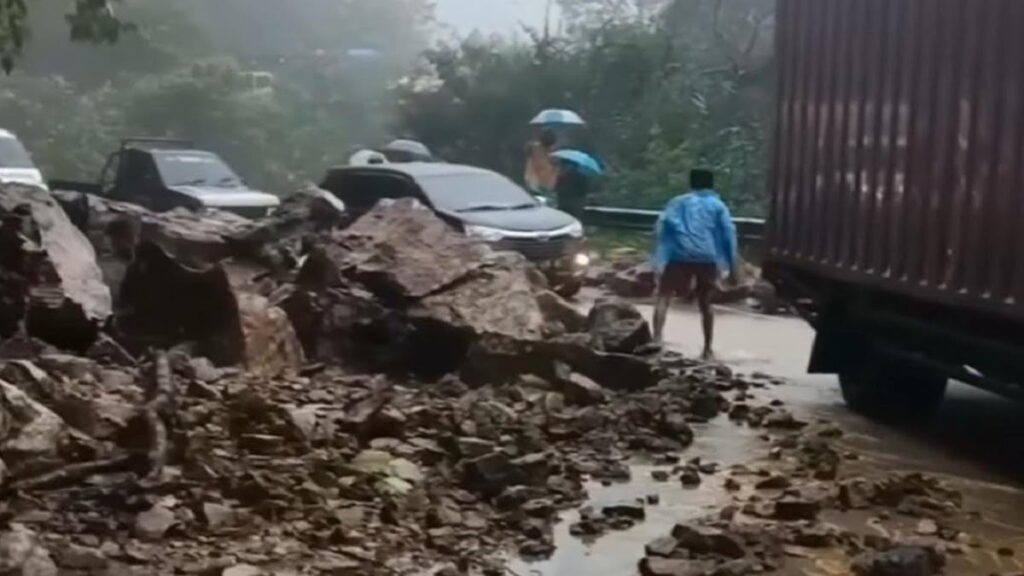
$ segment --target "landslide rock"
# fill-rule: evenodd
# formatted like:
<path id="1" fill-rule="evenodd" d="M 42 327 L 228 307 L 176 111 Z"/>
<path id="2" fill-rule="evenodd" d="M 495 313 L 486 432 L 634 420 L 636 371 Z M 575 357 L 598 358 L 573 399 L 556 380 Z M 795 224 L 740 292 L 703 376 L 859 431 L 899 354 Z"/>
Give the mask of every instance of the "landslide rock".
<path id="1" fill-rule="evenodd" d="M 30 398 L 23 392 L 12 385 L 0 380 L 0 456 L 11 468 L 17 468 L 21 463 L 31 464 L 38 460 L 56 456 L 62 439 L 67 431 L 65 424 L 54 412 Z"/>
<path id="2" fill-rule="evenodd" d="M 449 286 L 487 263 L 491 255 L 489 248 L 454 231 L 431 211 L 414 200 L 401 200 L 391 203 L 381 203 L 345 230 L 335 232 L 323 246 L 324 255 L 339 271 L 362 284 L 376 295 L 388 299 L 420 299 Z"/>
<path id="3" fill-rule="evenodd" d="M 499 334 L 521 339 L 538 339 L 542 337 L 545 324 L 545 318 L 535 296 L 528 263 L 522 255 L 511 253 L 494 254 L 484 265 L 470 272 L 455 285 L 424 298 L 410 310 L 410 315 L 414 320 L 424 318 L 466 330 L 474 334 Z"/>
<path id="4" fill-rule="evenodd" d="M 607 352 L 629 354 L 652 341 L 651 330 L 646 320 L 634 305 L 621 301 L 605 299 L 597 302 L 590 311 L 586 324 L 586 330 L 591 336 L 596 347 Z"/>
<path id="5" fill-rule="evenodd" d="M 85 350 L 95 339 L 100 326 L 111 314 L 111 296 L 97 264 L 95 251 L 50 194 L 42 188 L 17 184 L 2 184 L 0 188 L 0 337 L 9 337 L 15 332 L 20 322 L 24 322 L 29 334 L 60 347 Z"/>
<path id="6" fill-rule="evenodd" d="M 933 550 L 915 546 L 903 546 L 880 552 L 867 552 L 854 559 L 853 570 L 857 576 L 930 576 L 941 574 L 945 559 Z"/>
<path id="7" fill-rule="evenodd" d="M 261 261 L 273 267 L 278 264 L 292 267 L 297 263 L 303 238 L 343 225 L 345 218 L 344 205 L 328 192 L 314 187 L 307 187 L 285 198 L 273 214 L 228 235 L 227 240 L 235 256 Z"/>
<path id="8" fill-rule="evenodd" d="M 300 367 L 303 361 L 302 348 L 286 314 L 263 297 L 236 291 L 224 268 L 218 265 L 202 268 L 192 268 L 181 263 L 156 244 L 145 242 L 138 247 L 135 259 L 128 271 L 121 291 L 122 301 L 116 320 L 116 329 L 137 354 L 148 345 L 169 348 L 182 343 L 196 343 L 198 355 L 204 356 L 221 366 L 242 365 L 256 372 L 277 373 L 285 369 Z"/>
<path id="9" fill-rule="evenodd" d="M 617 296 L 627 298 L 643 298 L 652 296 L 655 290 L 656 276 L 652 267 L 648 263 L 644 263 L 619 272 L 606 279 L 606 286 L 608 290 Z"/>
<path id="10" fill-rule="evenodd" d="M 0 533 L 0 574 L 7 576 L 56 576 L 58 571 L 47 549 L 41 545 L 36 534 L 21 524 L 12 524 L 8 530 Z"/>

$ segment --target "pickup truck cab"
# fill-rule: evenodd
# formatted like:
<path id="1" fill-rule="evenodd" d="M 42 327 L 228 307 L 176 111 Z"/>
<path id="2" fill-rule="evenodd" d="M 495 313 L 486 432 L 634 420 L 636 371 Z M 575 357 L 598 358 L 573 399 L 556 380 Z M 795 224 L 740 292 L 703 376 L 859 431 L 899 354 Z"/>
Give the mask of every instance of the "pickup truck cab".
<path id="1" fill-rule="evenodd" d="M 41 173 L 34 163 L 30 155 L 14 133 L 0 128 L 0 183 L 13 182 L 47 187 Z"/>
<path id="2" fill-rule="evenodd" d="M 109 156 L 97 184 L 55 181 L 50 184 L 52 188 L 90 193 L 115 200 L 137 204 L 156 212 L 162 212 L 182 207 L 194 210 L 217 209 L 228 211 L 248 218 L 259 218 L 267 215 L 281 203 L 276 196 L 249 188 L 237 174 L 215 153 L 195 149 L 189 142 L 155 139 L 133 139 L 124 141 L 120 149 Z"/>
<path id="3" fill-rule="evenodd" d="M 367 212 L 383 199 L 416 198 L 458 231 L 492 245 L 495 249 L 519 252 L 540 267 L 554 290 L 565 297 L 576 295 L 590 261 L 584 247 L 584 230 L 582 224 L 571 215 L 543 205 L 518 185 L 504 176 L 488 170 L 456 164 L 411 162 L 339 167 L 330 170 L 320 187 L 343 201 L 348 212 L 355 218 Z"/>

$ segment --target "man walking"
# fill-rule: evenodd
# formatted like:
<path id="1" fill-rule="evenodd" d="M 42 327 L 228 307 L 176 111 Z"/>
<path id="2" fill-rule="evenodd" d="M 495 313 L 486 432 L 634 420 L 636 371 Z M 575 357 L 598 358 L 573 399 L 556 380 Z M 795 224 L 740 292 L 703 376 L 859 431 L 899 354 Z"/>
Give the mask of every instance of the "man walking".
<path id="1" fill-rule="evenodd" d="M 714 190 L 714 174 L 707 170 L 693 170 L 690 174 L 690 192 L 672 199 L 659 219 L 656 230 L 656 245 L 653 264 L 658 275 L 657 298 L 654 316 L 654 336 L 656 341 L 661 342 L 672 296 L 688 298 L 695 295 L 699 305 L 704 336 L 703 359 L 713 360 L 714 319 L 711 299 L 717 284 L 721 270 L 729 270 L 731 281 L 735 282 L 738 274 L 738 264 L 736 235 L 730 212 Z"/>

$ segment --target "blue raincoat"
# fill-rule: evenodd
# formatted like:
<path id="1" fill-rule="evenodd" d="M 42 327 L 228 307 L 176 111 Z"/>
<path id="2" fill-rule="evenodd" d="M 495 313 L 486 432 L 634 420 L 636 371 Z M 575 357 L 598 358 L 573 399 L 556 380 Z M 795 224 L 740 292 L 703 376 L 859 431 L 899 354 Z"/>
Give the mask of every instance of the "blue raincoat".
<path id="1" fill-rule="evenodd" d="M 671 199 L 658 221 L 656 227 L 656 244 L 652 264 L 659 273 L 670 263 L 714 263 L 724 270 L 735 269 L 737 254 L 736 232 L 729 210 L 713 190 L 699 190 Z"/>

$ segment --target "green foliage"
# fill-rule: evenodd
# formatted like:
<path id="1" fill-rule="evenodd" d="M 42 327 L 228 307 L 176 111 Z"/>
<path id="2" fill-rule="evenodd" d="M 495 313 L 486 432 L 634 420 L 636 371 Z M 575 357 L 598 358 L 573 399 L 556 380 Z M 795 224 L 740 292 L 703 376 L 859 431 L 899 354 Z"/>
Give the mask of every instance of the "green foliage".
<path id="1" fill-rule="evenodd" d="M 594 201 L 615 205 L 656 208 L 686 189 L 688 169 L 700 165 L 719 171 L 720 191 L 739 213 L 754 215 L 764 213 L 765 150 L 771 107 L 771 14 L 760 0 L 645 2 L 641 0 L 566 0 L 569 34 L 555 38 L 536 35 L 530 44 L 512 44 L 476 38 L 429 52 L 418 76 L 403 85 L 399 110 L 401 131 L 426 142 L 447 158 L 493 167 L 515 178 L 522 174 L 523 145 L 531 133 L 525 123 L 541 108 L 564 107 L 579 111 L 590 122 L 586 130 L 569 132 L 569 145 L 597 151 L 611 169 Z"/>
<path id="2" fill-rule="evenodd" d="M 68 30 L 67 35 L 72 41 L 105 44 L 115 44 L 124 33 L 134 29 L 133 25 L 118 18 L 109 0 L 74 0 L 64 15 Z M 9 74 L 22 54 L 27 40 L 31 32 L 29 23 L 30 13 L 29 8 L 45 2 L 39 0 L 0 0 L 0 69 Z"/>
<path id="3" fill-rule="evenodd" d="M 288 193 L 304 178 L 318 179 L 329 165 L 342 162 L 356 144 L 375 144 L 386 138 L 391 106 L 389 87 L 426 44 L 429 4 L 421 0 L 303 0 L 301 11 L 280 0 L 122 0 L 118 16 L 133 25 L 131 32 L 120 36 L 115 44 L 79 44 L 71 40 L 64 16 L 81 5 L 83 10 L 95 0 L 31 0 L 27 27 L 31 29 L 14 74 L 0 81 L 0 126 L 17 132 L 50 179 L 95 179 L 108 153 L 126 136 L 159 136 L 185 138 L 222 155 L 248 182 L 269 192 Z M 113 40 L 111 22 L 99 18 L 80 22 L 77 31 Z M 370 59 L 350 58 L 350 49 L 377 49 Z M 253 85 L 254 71 L 273 84 L 261 90 Z"/>

